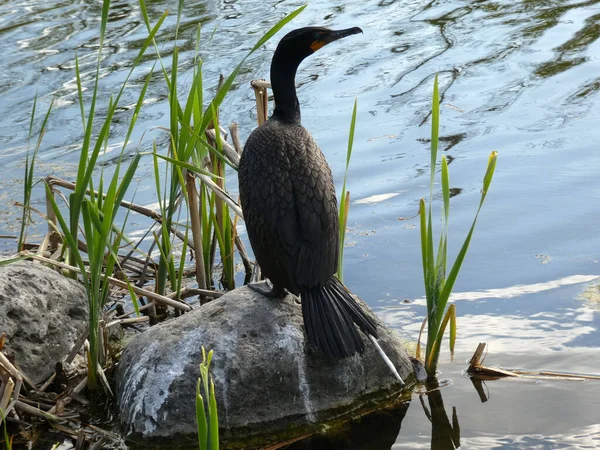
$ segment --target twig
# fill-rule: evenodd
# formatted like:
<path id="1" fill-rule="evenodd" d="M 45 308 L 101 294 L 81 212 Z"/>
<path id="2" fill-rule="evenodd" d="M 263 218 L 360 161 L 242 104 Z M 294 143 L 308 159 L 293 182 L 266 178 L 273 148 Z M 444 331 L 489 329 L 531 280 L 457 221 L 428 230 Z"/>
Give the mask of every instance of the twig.
<path id="1" fill-rule="evenodd" d="M 145 296 L 159 303 L 167 305 L 185 311 L 191 311 L 193 308 L 188 304 L 174 300 L 170 298 L 138 287 L 130 284 L 131 289 L 137 294 Z M 49 259 L 38 255 L 26 255 L 33 259 L 60 267 L 69 270 L 80 273 L 79 269 L 73 266 L 55 261 Z M 108 277 L 108 281 L 112 284 L 125 289 L 129 288 L 126 282 L 119 280 L 113 277 Z"/>
<path id="2" fill-rule="evenodd" d="M 6 357 L 1 351 L 0 354 L 0 367 L 3 367 L 5 371 L 9 373 L 12 378 L 8 379 L 4 392 L 10 391 L 9 395 L 3 395 L 0 407 L 2 408 L 4 417 L 6 417 L 13 408 L 18 400 L 23 382 L 23 375 Z M 2 418 L 0 416 L 0 423 L 2 422 Z M 9 401 L 11 397 L 13 400 Z"/>
<path id="3" fill-rule="evenodd" d="M 203 181 L 219 198 L 229 205 L 230 208 L 243 219 L 243 215 L 242 211 L 240 207 L 235 200 L 233 200 L 227 192 L 222 189 L 215 183 L 209 177 L 202 174 L 196 173 L 194 175 Z"/>
<path id="4" fill-rule="evenodd" d="M 498 367 L 487 367 L 482 365 L 482 356 L 485 350 L 486 343 L 479 343 L 470 361 L 467 371 L 471 376 L 488 379 L 495 379 L 505 377 L 510 377 L 524 379 L 542 379 L 565 380 L 575 381 L 596 380 L 600 380 L 600 375 L 575 374 L 566 372 L 552 371 L 536 371 L 517 369 L 506 369 Z"/>
<path id="5" fill-rule="evenodd" d="M 15 402 L 15 407 L 26 414 L 44 419 L 53 422 L 59 423 L 66 422 L 66 420 L 51 413 L 26 404 L 26 403 L 19 401 Z"/>
<path id="6" fill-rule="evenodd" d="M 257 107 L 257 122 L 259 126 L 263 124 L 267 119 L 268 113 L 268 97 L 267 88 L 270 88 L 270 84 L 264 80 L 253 80 L 250 84 L 255 93 L 255 99 Z"/>
<path id="7" fill-rule="evenodd" d="M 82 346 L 83 346 L 85 341 L 88 339 L 89 333 L 89 326 L 87 326 L 83 333 L 81 335 L 73 346 L 67 357 L 64 362 L 69 365 L 72 362 Z"/>
<path id="8" fill-rule="evenodd" d="M 223 153 L 236 168 L 240 165 L 239 164 L 240 156 L 234 147 L 233 147 L 222 138 L 221 140 Z M 216 133 L 214 129 L 209 129 L 205 132 L 210 142 L 216 149 Z"/>
<path id="9" fill-rule="evenodd" d="M 186 175 L 186 187 L 188 194 L 189 207 L 191 223 L 192 237 L 192 242 L 195 258 L 195 275 L 199 288 L 203 289 L 206 288 L 206 283 L 203 248 L 202 241 L 202 228 L 199 203 L 196 180 L 190 171 Z"/>
<path id="10" fill-rule="evenodd" d="M 234 148 L 238 154 L 240 157 L 243 151 L 243 147 L 240 140 L 238 130 L 238 125 L 235 121 L 229 125 L 231 138 Z"/>

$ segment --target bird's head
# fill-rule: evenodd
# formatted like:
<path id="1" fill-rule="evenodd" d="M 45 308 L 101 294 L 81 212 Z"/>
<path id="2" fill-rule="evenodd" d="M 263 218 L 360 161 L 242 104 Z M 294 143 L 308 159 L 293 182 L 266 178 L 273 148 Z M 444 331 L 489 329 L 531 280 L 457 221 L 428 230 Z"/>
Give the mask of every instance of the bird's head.
<path id="1" fill-rule="evenodd" d="M 277 52 L 285 53 L 288 60 L 295 60 L 299 63 L 305 58 L 329 43 L 354 34 L 363 33 L 359 26 L 341 30 L 333 30 L 321 27 L 304 27 L 292 31 L 283 37 L 278 45 Z"/>

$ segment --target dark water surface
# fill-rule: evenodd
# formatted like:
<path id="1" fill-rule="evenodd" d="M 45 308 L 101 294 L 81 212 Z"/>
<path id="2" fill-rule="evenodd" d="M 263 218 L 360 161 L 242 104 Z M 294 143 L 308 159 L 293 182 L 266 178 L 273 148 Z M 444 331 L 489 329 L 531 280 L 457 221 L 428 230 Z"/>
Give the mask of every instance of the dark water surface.
<path id="1" fill-rule="evenodd" d="M 488 382 L 489 399 L 483 404 L 468 378 L 461 373 L 479 341 L 489 342 L 488 363 L 511 367 L 600 373 L 600 300 L 592 294 L 600 269 L 600 235 L 597 222 L 600 211 L 599 157 L 600 65 L 600 1 L 547 0 L 449 1 L 392 0 L 331 2 L 314 0 L 292 27 L 317 24 L 332 27 L 361 26 L 365 32 L 325 48 L 304 63 L 298 74 L 304 125 L 312 132 L 329 160 L 340 189 L 344 167 L 347 134 L 354 97 L 358 97 L 359 113 L 348 187 L 352 196 L 344 279 L 386 322 L 414 341 L 425 312 L 417 220 L 397 220 L 417 214 L 419 199 L 428 195 L 428 114 L 434 74 L 440 73 L 442 138 L 444 152 L 450 160 L 450 181 L 455 193 L 451 206 L 450 249 L 455 254 L 476 210 L 483 173 L 490 150 L 499 150 L 496 175 L 461 274 L 455 288 L 459 331 L 455 362 L 441 364 L 442 376 L 453 383 L 441 391 L 449 419 L 455 405 L 463 448 L 600 448 L 600 382 Z M 30 113 L 36 91 L 43 110 L 54 97 L 55 106 L 40 153 L 36 174 L 73 178 L 82 135 L 74 68 L 75 50 L 79 53 L 84 87 L 91 90 L 101 2 L 42 0 L 0 2 L 0 200 L 0 235 L 17 235 L 19 210 L 11 204 L 19 200 Z M 180 76 L 183 88 L 189 86 L 196 24 L 203 21 L 203 42 L 218 25 L 213 41 L 201 49 L 208 86 L 214 86 L 219 72 L 229 73 L 265 30 L 302 2 L 211 0 L 185 3 L 182 61 L 190 61 Z M 113 1 L 102 71 L 100 98 L 104 105 L 120 85 L 146 34 L 137 1 Z M 251 57 L 221 112 L 221 122 L 238 121 L 244 139 L 255 125 L 254 99 L 247 82 L 267 75 L 275 40 Z M 155 74 L 127 152 L 150 149 L 154 138 L 162 150 L 167 146 L 164 133 L 155 127 L 169 125 L 163 76 Z M 154 59 L 149 52 L 125 94 L 102 166 L 109 173 L 125 135 L 140 86 Z M 394 448 L 430 448 L 431 427 L 416 397 L 408 410 Z M 149 13 L 154 22 L 166 8 L 172 11 L 156 40 L 163 43 L 172 38 L 177 2 L 149 1 Z M 151 206 L 155 201 L 150 159 L 145 159 L 140 170 L 136 202 Z M 36 190 L 33 206 L 44 209 L 42 188 Z M 0 240 L 1 251 L 15 249 L 14 240 Z M 137 215 L 133 224 L 142 232 L 148 223 Z M 436 441 L 433 448 L 450 448 L 447 442 Z M 170 63 L 168 44 L 163 50 L 167 67 Z"/>

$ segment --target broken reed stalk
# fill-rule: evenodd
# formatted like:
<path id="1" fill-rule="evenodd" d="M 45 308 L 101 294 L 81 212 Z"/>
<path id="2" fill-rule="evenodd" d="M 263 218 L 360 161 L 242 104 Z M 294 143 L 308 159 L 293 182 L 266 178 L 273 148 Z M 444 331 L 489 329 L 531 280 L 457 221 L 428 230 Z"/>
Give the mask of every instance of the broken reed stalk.
<path id="1" fill-rule="evenodd" d="M 49 233 L 51 233 L 50 248 L 57 248 L 60 237 L 58 231 L 58 227 L 56 223 L 56 215 L 53 210 L 50 200 L 47 195 L 46 201 L 47 205 L 47 211 L 46 215 L 49 221 Z M 164 221 L 161 214 L 149 208 L 130 202 L 124 200 L 119 203 L 123 207 L 131 210 L 151 219 L 160 224 Z M 75 183 L 60 179 L 53 176 L 49 176 L 45 178 L 52 192 L 59 192 L 54 190 L 54 186 L 57 186 L 74 191 L 76 187 Z M 181 241 L 185 241 L 185 235 L 174 226 L 169 230 L 178 237 Z M 88 188 L 86 192 L 88 196 L 92 193 Z M 100 194 L 94 190 L 94 194 L 96 197 Z M 68 200 L 64 199 L 65 203 L 68 204 Z M 107 197 L 104 193 L 103 198 Z"/>
<path id="2" fill-rule="evenodd" d="M 47 191 L 46 196 L 46 213 L 48 220 L 48 244 L 50 249 L 54 249 L 58 247 L 61 239 L 60 234 L 58 231 L 58 226 L 57 217 L 52 205 L 50 198 L 50 195 Z M 50 188 L 50 192 L 54 195 L 55 190 L 51 184 L 48 184 Z M 42 251 L 46 249 L 45 247 L 41 247 Z"/>
<path id="3" fill-rule="evenodd" d="M 200 289 L 205 289 L 207 286 L 206 281 L 203 249 L 202 240 L 202 223 L 200 213 L 199 197 L 195 178 L 191 172 L 187 172 L 185 176 L 186 188 L 188 193 L 189 211 L 191 221 L 192 239 L 192 243 L 195 257 L 194 260 L 196 269 L 195 272 L 196 280 Z"/>
<path id="4" fill-rule="evenodd" d="M 240 138 L 239 139 L 238 125 L 236 122 L 232 122 L 229 127 L 232 142 L 235 150 L 238 155 L 241 156 L 243 149 Z"/>
<path id="5" fill-rule="evenodd" d="M 600 380 L 600 375 L 577 374 L 566 372 L 540 370 L 506 369 L 499 367 L 491 367 L 483 366 L 484 355 L 486 343 L 479 343 L 472 357 L 469 362 L 469 366 L 467 372 L 470 376 L 485 379 L 495 379 L 509 377 L 524 379 L 541 379 L 564 380 L 575 381 L 596 380 Z"/>
<path id="6" fill-rule="evenodd" d="M 254 80 L 250 82 L 251 86 L 254 91 L 257 108 L 257 120 L 258 126 L 262 125 L 266 121 L 268 117 L 268 93 L 267 89 L 271 87 L 271 83 L 261 79 L 262 80 Z"/>
<path id="7" fill-rule="evenodd" d="M 202 174 L 197 173 L 193 175 L 198 178 L 212 190 L 218 198 L 225 202 L 235 213 L 243 219 L 243 214 L 241 208 L 238 204 L 226 191 L 222 189 L 207 176 Z"/>
<path id="8" fill-rule="evenodd" d="M 3 421 L 3 418 L 8 416 L 9 412 L 13 409 L 18 401 L 23 383 L 23 378 L 22 374 L 8 359 L 0 350 L 0 377 L 2 380 L 4 386 L 0 385 L 0 409 L 2 409 L 2 415 L 0 415 L 0 425 Z"/>
<path id="9" fill-rule="evenodd" d="M 148 290 L 143 289 L 133 285 L 129 285 L 124 281 L 119 280 L 113 277 L 108 277 L 108 281 L 114 285 L 126 289 L 131 288 L 136 294 L 145 296 L 152 300 L 156 301 L 158 303 L 173 307 L 185 311 L 191 311 L 193 308 L 186 303 L 180 302 Z M 73 266 L 46 258 L 39 255 L 27 254 L 26 256 L 36 260 L 78 273 L 80 273 L 79 269 Z"/>
<path id="10" fill-rule="evenodd" d="M 21 401 L 16 401 L 15 407 L 21 411 L 26 414 L 46 420 L 53 423 L 57 423 L 66 422 L 67 420 L 51 413 L 49 411 L 47 412 L 33 406 L 27 404 Z"/>
<path id="11" fill-rule="evenodd" d="M 234 167 L 237 168 L 239 165 L 240 156 L 234 147 L 226 141 L 225 142 L 225 137 L 221 135 L 221 141 L 223 153 Z M 210 144 L 216 149 L 216 133 L 214 129 L 208 129 L 205 133 L 208 138 Z"/>
<path id="12" fill-rule="evenodd" d="M 153 210 L 124 200 L 120 202 L 120 205 L 126 208 L 150 218 L 151 218 L 158 222 L 162 222 L 162 215 Z M 76 186 L 75 183 L 70 182 L 57 178 L 53 176 L 46 177 L 46 181 L 50 187 L 57 186 L 62 187 L 66 189 L 75 190 Z M 85 193 L 89 196 L 91 192 L 88 188 Z M 94 196 L 98 197 L 99 193 L 94 190 Z M 106 195 L 103 195 L 103 198 L 106 198 Z"/>

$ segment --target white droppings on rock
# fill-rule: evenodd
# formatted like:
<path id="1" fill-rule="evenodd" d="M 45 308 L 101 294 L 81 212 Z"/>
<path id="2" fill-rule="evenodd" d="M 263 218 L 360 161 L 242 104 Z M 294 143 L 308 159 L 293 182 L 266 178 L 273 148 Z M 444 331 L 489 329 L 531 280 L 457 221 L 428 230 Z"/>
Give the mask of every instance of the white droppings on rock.
<path id="1" fill-rule="evenodd" d="M 129 427 L 128 432 L 133 432 L 133 424 L 136 423 L 136 418 L 144 414 L 144 405 L 145 395 L 135 395 L 144 391 L 140 389 L 144 384 L 148 370 L 146 367 L 149 359 L 156 349 L 158 344 L 155 341 L 143 349 L 136 359 L 127 369 L 127 382 L 120 390 L 120 403 L 128 405 L 128 409 L 124 412 L 128 419 Z M 144 420 L 146 432 L 152 433 L 153 427 Z"/>
<path id="2" fill-rule="evenodd" d="M 162 411 L 162 418 L 159 414 L 168 396 L 170 386 L 180 376 L 184 374 L 187 363 L 186 357 L 192 352 L 196 342 L 201 339 L 201 329 L 195 329 L 185 335 L 175 347 L 161 352 L 163 358 L 159 364 L 153 366 L 148 362 L 154 359 L 158 344 L 154 342 L 143 349 L 136 360 L 129 368 L 128 383 L 122 388 L 121 403 L 131 405 L 128 414 L 130 424 L 143 423 L 145 429 L 135 430 L 143 435 L 150 436 L 156 431 L 156 423 L 165 419 L 166 412 Z M 161 385 L 163 389 L 151 389 L 157 382 Z M 135 431 L 129 427 L 129 432 Z"/>
<path id="3" fill-rule="evenodd" d="M 367 343 L 364 354 L 344 359 L 328 358 L 308 347 L 303 325 L 301 307 L 292 295 L 276 300 L 266 298 L 248 288 L 240 288 L 173 320 L 155 326 L 131 340 L 123 353 L 117 374 L 118 421 L 127 438 L 147 442 L 156 447 L 160 444 L 169 449 L 174 440 L 191 444 L 197 440 L 197 426 L 195 422 L 195 394 L 202 346 L 215 352 L 211 364 L 223 440 L 241 442 L 283 432 L 288 436 L 294 430 L 317 430 L 322 422 L 354 414 L 364 398 L 386 398 L 397 395 L 396 381 L 373 347 Z M 377 320 L 380 342 L 404 376 L 412 371 L 410 360 L 400 341 Z"/>
<path id="4" fill-rule="evenodd" d="M 286 325 L 280 329 L 279 338 L 277 342 L 278 347 L 293 355 L 298 377 L 298 389 L 301 394 L 306 414 L 307 420 L 312 423 L 316 423 L 317 419 L 311 399 L 311 390 L 307 375 L 305 352 L 302 343 L 304 340 L 304 335 L 295 327 L 291 325 Z"/>

